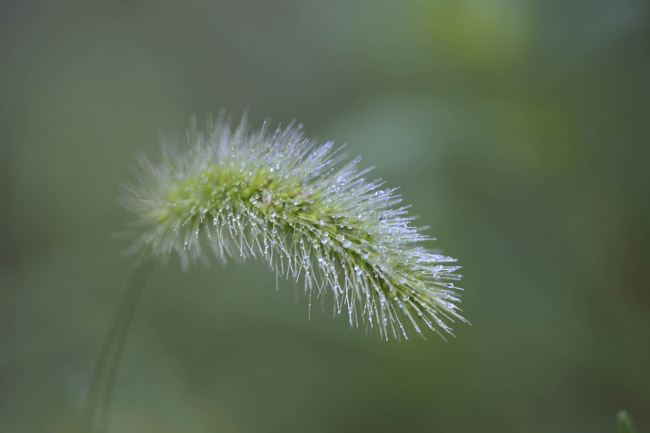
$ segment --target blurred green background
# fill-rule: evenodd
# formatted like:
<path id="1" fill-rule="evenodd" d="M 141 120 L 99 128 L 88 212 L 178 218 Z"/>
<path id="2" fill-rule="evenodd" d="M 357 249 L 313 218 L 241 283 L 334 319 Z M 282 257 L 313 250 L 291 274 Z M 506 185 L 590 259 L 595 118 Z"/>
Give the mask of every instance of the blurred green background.
<path id="1" fill-rule="evenodd" d="M 226 108 L 235 115 L 248 108 L 253 125 L 267 117 L 285 124 L 296 117 L 313 137 L 347 143 L 349 156 L 363 155 L 365 165 L 376 165 L 375 175 L 401 187 L 403 196 L 439 240 L 434 246 L 459 259 L 463 267 L 464 311 L 473 325 L 456 327 L 457 337 L 446 343 L 437 337 L 387 343 L 317 309 L 307 321 L 307 303 L 292 282 L 282 281 L 276 293 L 274 276 L 260 263 L 197 267 L 183 274 L 177 261 L 156 268 L 133 323 L 118 380 L 111 429 L 115 432 L 613 432 L 617 409 L 628 408 L 641 431 L 650 431 L 650 168 L 650 7 L 643 1 L 454 0 L 423 1 L 164 1 L 4 1 L 0 9 L 0 432 L 76 432 L 93 366 L 133 264 L 120 256 L 130 240 L 114 236 L 131 218 L 115 202 L 138 152 L 157 148 L 159 133 L 183 133 L 191 116 Z"/>

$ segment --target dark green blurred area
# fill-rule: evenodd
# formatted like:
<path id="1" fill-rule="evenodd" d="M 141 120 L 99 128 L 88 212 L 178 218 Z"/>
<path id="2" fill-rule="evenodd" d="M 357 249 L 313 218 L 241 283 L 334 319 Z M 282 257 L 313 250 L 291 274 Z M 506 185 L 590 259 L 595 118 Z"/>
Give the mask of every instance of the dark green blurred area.
<path id="1" fill-rule="evenodd" d="M 120 256 L 130 240 L 115 236 L 130 220 L 116 200 L 138 152 L 157 148 L 159 133 L 183 133 L 190 117 L 225 107 L 236 116 L 246 107 L 254 124 L 267 117 L 285 124 L 296 117 L 311 136 L 348 144 L 347 152 L 377 167 L 375 174 L 397 187 L 438 241 L 432 246 L 460 259 L 463 268 L 463 309 L 473 326 L 456 326 L 457 338 L 446 343 L 437 337 L 385 343 L 318 308 L 307 321 L 307 302 L 292 282 L 282 281 L 276 293 L 274 276 L 259 262 L 181 271 L 177 261 L 156 268 L 132 327 L 118 380 L 111 428 L 113 432 L 614 432 L 617 409 L 627 408 L 641 432 L 650 430 L 650 169 L 650 7 L 642 1 L 517 1 L 513 0 L 208 2 L 199 1 L 5 2 L 0 7 L 0 409 L 0 432 L 77 432 L 93 365 L 133 264 Z"/>

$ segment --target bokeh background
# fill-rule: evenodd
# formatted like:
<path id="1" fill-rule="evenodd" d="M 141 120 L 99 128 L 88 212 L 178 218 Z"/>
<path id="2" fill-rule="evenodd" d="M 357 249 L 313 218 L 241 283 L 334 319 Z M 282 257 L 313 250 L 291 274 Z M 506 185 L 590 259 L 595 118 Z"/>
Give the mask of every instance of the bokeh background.
<path id="1" fill-rule="evenodd" d="M 0 432 L 77 432 L 92 368 L 133 264 L 120 255 L 130 240 L 114 235 L 131 219 L 116 201 L 137 153 L 157 148 L 160 133 L 183 133 L 191 117 L 226 108 L 236 116 L 248 108 L 252 122 L 300 120 L 310 136 L 348 144 L 348 153 L 378 167 L 374 174 L 402 187 L 403 196 L 439 240 L 432 246 L 461 259 L 465 290 L 463 308 L 472 326 L 457 326 L 457 338 L 446 343 L 437 337 L 387 343 L 317 309 L 307 321 L 307 303 L 290 281 L 280 281 L 280 291 L 263 264 L 199 267 L 183 274 L 177 261 L 156 268 L 133 323 L 117 384 L 111 430 L 115 432 L 591 432 L 613 432 L 616 410 L 627 408 L 642 431 L 650 431 L 650 168 L 650 7 L 644 1 L 461 0 L 143 1 L 4 1 L 0 9 Z"/>

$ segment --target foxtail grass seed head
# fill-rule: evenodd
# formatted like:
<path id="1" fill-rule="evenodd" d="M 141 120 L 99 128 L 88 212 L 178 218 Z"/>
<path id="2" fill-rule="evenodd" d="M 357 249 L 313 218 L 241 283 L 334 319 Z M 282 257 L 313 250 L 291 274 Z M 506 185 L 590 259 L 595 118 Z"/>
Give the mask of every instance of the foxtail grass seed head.
<path id="1" fill-rule="evenodd" d="M 331 295 L 334 314 L 345 314 L 352 326 L 364 325 L 377 329 L 382 337 L 407 338 L 407 326 L 421 334 L 426 327 L 442 335 L 451 333 L 451 322 L 464 319 L 459 313 L 459 289 L 454 282 L 460 279 L 455 259 L 424 248 L 423 242 L 433 240 L 411 225 L 411 220 L 394 188 L 386 188 L 380 180 L 369 181 L 365 177 L 371 169 L 358 170 L 359 158 L 346 162 L 332 142 L 319 144 L 305 136 L 299 124 L 271 130 L 266 121 L 259 130 L 249 130 L 245 116 L 234 130 L 222 117 L 214 124 L 209 122 L 207 133 L 199 131 L 194 120 L 185 138 L 178 143 L 163 143 L 162 154 L 154 159 L 140 158 L 136 183 L 125 187 L 124 206 L 137 217 L 133 225 L 138 234 L 131 251 L 144 251 L 164 260 L 177 253 L 184 268 L 197 261 L 208 261 L 209 252 L 221 260 L 259 258 L 278 274 L 303 284 L 311 306 L 312 299 Z"/>

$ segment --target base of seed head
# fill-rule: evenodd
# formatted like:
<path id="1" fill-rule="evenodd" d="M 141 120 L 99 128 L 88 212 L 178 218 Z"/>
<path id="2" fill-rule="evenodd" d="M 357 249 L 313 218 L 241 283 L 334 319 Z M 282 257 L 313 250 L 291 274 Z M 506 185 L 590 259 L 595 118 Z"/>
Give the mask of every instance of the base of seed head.
<path id="1" fill-rule="evenodd" d="M 207 261 L 210 254 L 222 260 L 257 258 L 264 260 L 274 272 L 302 283 L 309 299 L 332 296 L 334 313 L 347 315 L 351 326 L 363 324 L 378 331 L 382 337 L 407 338 L 407 326 L 422 334 L 426 327 L 441 335 L 451 334 L 451 322 L 464 319 L 459 313 L 459 289 L 453 283 L 460 279 L 454 259 L 423 248 L 421 243 L 432 240 L 410 225 L 412 220 L 393 189 L 384 188 L 383 182 L 364 179 L 369 170 L 358 170 L 359 158 L 346 163 L 332 142 L 319 144 L 305 137 L 300 124 L 270 130 L 266 121 L 259 130 L 249 130 L 245 116 L 235 130 L 223 118 L 208 126 L 206 133 L 199 131 L 194 121 L 182 143 L 164 143 L 161 155 L 154 159 L 141 158 L 136 183 L 126 186 L 123 203 L 136 217 L 137 238 L 131 250 L 146 252 L 165 260 L 172 254 L 178 255 L 184 268 L 197 261 Z"/>

